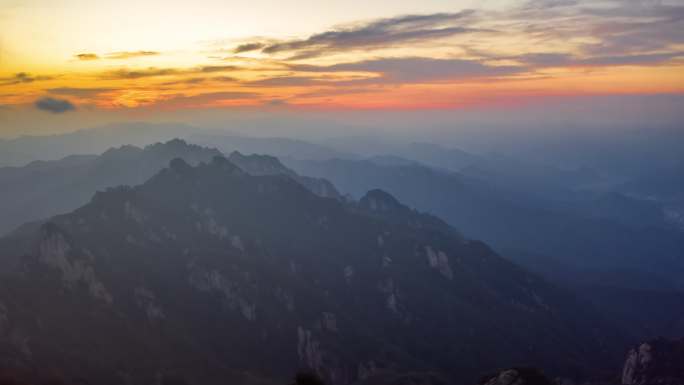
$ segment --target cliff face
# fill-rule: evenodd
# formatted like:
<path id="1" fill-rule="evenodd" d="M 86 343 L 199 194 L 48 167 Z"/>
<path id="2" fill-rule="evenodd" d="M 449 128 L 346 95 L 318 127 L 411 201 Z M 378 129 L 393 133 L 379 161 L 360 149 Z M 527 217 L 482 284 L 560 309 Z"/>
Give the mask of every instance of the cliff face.
<path id="1" fill-rule="evenodd" d="M 670 341 L 663 339 L 659 339 L 643 343 L 629 351 L 623 370 L 622 379 L 622 385 L 679 385 L 684 384 L 684 338 L 676 341 Z"/>

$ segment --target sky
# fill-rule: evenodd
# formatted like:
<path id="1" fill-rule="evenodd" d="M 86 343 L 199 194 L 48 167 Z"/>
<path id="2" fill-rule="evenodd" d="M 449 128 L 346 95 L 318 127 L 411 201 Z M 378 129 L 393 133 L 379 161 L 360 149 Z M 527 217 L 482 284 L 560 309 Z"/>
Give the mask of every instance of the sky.
<path id="1" fill-rule="evenodd" d="M 281 109 L 300 113 L 379 111 L 473 111 L 545 104 L 550 98 L 585 102 L 597 97 L 634 98 L 671 96 L 680 102 L 684 87 L 684 0 L 486 0 L 482 1 L 434 0 L 315 1 L 273 0 L 231 1 L 128 0 L 108 1 L 64 0 L 0 0 L 0 135 L 16 135 L 31 127 L 50 132 L 49 122 L 97 121 L 116 116 L 193 116 L 204 111 L 249 111 L 268 114 Z"/>

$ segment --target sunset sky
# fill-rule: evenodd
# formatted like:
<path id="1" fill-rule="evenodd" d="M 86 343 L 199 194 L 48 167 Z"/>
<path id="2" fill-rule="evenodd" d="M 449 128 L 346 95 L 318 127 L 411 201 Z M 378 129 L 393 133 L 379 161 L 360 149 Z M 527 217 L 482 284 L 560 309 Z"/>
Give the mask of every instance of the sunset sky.
<path id="1" fill-rule="evenodd" d="M 457 109 L 517 103 L 531 103 L 547 97 L 570 96 L 679 94 L 684 92 L 684 2 L 663 0 L 598 0 L 590 1 L 556 0 L 509 1 L 410 0 L 284 1 L 267 0 L 237 1 L 173 1 L 0 0 L 0 108 L 28 113 L 67 114 L 80 110 L 98 111 L 141 110 L 169 111 L 211 108 L 270 107 L 305 109 Z"/>

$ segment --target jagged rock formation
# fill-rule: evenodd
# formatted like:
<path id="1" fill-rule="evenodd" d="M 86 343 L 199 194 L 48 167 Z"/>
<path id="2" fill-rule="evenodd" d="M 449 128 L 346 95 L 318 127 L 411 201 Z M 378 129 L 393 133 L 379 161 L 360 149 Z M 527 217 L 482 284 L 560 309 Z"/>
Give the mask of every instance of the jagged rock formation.
<path id="1" fill-rule="evenodd" d="M 221 156 L 210 161 L 194 167 L 179 158 L 140 186 L 112 188 L 96 194 L 87 205 L 43 224 L 27 225 L 0 242 L 0 367 L 57 372 L 64 378 L 104 384 L 155 383 L 161 378 L 179 378 L 191 384 L 283 384 L 297 367 L 309 368 L 332 385 L 348 384 L 373 378 L 411 378 L 429 373 L 454 383 L 472 383 L 484 372 L 516 361 L 559 371 L 588 369 L 596 362 L 611 362 L 608 347 L 614 345 L 614 334 L 586 307 L 550 284 L 501 258 L 481 242 L 467 240 L 437 218 L 411 210 L 386 193 L 376 190 L 355 204 L 317 196 L 292 179 L 278 175 L 253 176 Z"/>
<path id="2" fill-rule="evenodd" d="M 643 343 L 629 351 L 628 356 L 623 369 L 621 383 L 624 385 L 680 385 L 684 384 L 684 338 L 677 341 L 671 341 L 663 339 L 659 339 Z"/>

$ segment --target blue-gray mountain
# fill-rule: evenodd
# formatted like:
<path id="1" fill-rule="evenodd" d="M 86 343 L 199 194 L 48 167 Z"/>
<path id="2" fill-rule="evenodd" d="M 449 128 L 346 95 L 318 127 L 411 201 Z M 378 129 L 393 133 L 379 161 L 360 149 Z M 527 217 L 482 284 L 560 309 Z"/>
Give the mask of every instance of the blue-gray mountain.
<path id="1" fill-rule="evenodd" d="M 379 188 L 389 192 L 408 205 L 440 217 L 469 237 L 483 240 L 508 257 L 560 284 L 570 287 L 596 304 L 612 319 L 639 339 L 650 338 L 660 335 L 679 336 L 684 330 L 684 233 L 664 220 L 662 210 L 657 203 L 633 199 L 618 193 L 612 193 L 571 200 L 559 198 L 552 200 L 535 195 L 536 190 L 532 188 L 525 192 L 513 187 L 506 189 L 500 181 L 492 183 L 488 180 L 432 168 L 419 163 L 384 159 L 352 160 L 304 161 L 286 159 L 284 163 L 302 174 L 327 178 L 344 194 L 359 196 L 370 189 Z"/>
<path id="2" fill-rule="evenodd" d="M 143 148 L 127 145 L 117 148 L 112 148 L 99 155 L 73 155 L 56 161 L 36 161 L 22 167 L 10 167 L 0 168 L 0 221 L 0 234 L 5 233 L 26 222 L 44 219 L 54 215 L 70 211 L 86 203 L 96 191 L 119 185 L 136 185 L 144 182 L 167 165 L 171 159 L 179 157 L 191 164 L 197 164 L 202 161 L 209 162 L 213 157 L 222 154 L 218 150 L 189 144 L 182 140 L 175 139 L 164 143 L 151 144 Z M 275 158 L 267 156 L 244 156 L 239 153 L 231 153 L 230 160 L 246 171 L 257 175 L 282 174 L 294 179 L 321 196 L 340 198 L 339 194 L 331 183 L 319 178 L 311 178 L 299 175 L 284 166 Z"/>

